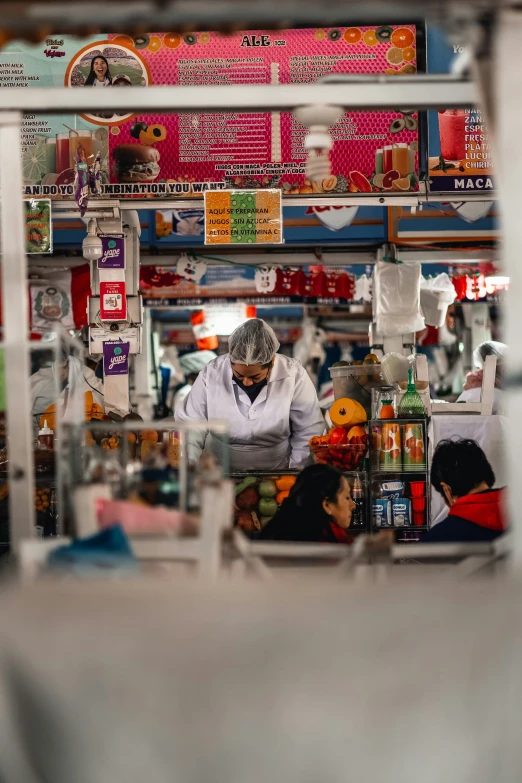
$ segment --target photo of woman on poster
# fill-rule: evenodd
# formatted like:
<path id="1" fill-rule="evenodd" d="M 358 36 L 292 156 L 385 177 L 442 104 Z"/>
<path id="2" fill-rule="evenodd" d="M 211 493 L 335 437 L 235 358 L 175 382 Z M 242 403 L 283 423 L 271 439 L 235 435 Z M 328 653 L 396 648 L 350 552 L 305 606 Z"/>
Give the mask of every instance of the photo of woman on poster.
<path id="1" fill-rule="evenodd" d="M 112 78 L 110 73 L 109 62 L 103 55 L 96 55 L 91 61 L 90 71 L 85 82 L 85 86 L 103 87 L 112 85 Z"/>

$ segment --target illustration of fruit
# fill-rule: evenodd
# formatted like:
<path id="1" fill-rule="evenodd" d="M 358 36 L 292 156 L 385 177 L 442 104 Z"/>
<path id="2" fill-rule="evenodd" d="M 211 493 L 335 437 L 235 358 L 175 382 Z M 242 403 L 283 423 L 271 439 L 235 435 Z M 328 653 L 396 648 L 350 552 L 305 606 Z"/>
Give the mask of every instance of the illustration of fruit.
<path id="1" fill-rule="evenodd" d="M 373 185 L 378 188 L 381 189 L 383 188 L 383 184 L 385 175 L 380 173 L 374 176 L 373 181 Z"/>
<path id="2" fill-rule="evenodd" d="M 400 455 L 400 450 L 398 449 L 392 449 L 390 453 L 391 459 L 394 461 L 398 460 L 398 459 Z"/>
<path id="3" fill-rule="evenodd" d="M 313 192 L 314 192 L 312 187 L 308 185 L 302 185 L 304 186 L 300 186 L 299 191 L 300 194 L 313 194 Z"/>
<path id="4" fill-rule="evenodd" d="M 410 190 L 410 181 L 409 177 L 403 177 L 405 178 L 400 178 L 393 181 L 392 186 L 392 190 L 399 191 L 406 191 Z"/>
<path id="5" fill-rule="evenodd" d="M 181 43 L 181 36 L 177 33 L 166 33 L 163 39 L 163 43 L 165 47 L 171 49 L 175 49 L 179 47 Z"/>
<path id="6" fill-rule="evenodd" d="M 379 42 L 376 36 L 375 30 L 372 29 L 365 32 L 363 38 L 366 45 L 372 47 L 376 46 Z"/>
<path id="7" fill-rule="evenodd" d="M 75 175 L 74 169 L 70 168 L 66 169 L 60 173 L 56 181 L 56 185 L 60 186 L 61 185 L 70 185 L 74 183 Z"/>
<path id="8" fill-rule="evenodd" d="M 391 37 L 391 41 L 393 45 L 399 48 L 403 49 L 407 47 L 411 47 L 414 41 L 414 35 L 412 31 L 406 28 L 398 28 L 392 32 Z"/>
<path id="9" fill-rule="evenodd" d="M 376 37 L 379 42 L 389 42 L 393 33 L 393 28 L 386 26 L 382 26 L 377 28 L 375 32 Z"/>
<path id="10" fill-rule="evenodd" d="M 357 187 L 351 182 L 350 183 L 348 187 L 348 192 L 352 193 L 356 193 L 359 192 Z"/>
<path id="11" fill-rule="evenodd" d="M 372 185 L 365 176 L 365 175 L 358 171 L 354 171 L 350 173 L 350 180 L 355 186 L 359 192 L 368 193 L 372 192 Z"/>
<path id="12" fill-rule="evenodd" d="M 208 44 L 210 41 L 210 34 L 208 33 L 201 33 L 199 37 L 199 42 L 202 44 Z"/>
<path id="13" fill-rule="evenodd" d="M 417 130 L 418 126 L 418 121 L 413 117 L 409 116 L 405 116 L 404 121 L 405 119 L 405 124 L 406 130 L 410 131 L 414 131 Z"/>
<path id="14" fill-rule="evenodd" d="M 312 181 L 312 188 L 314 193 L 323 193 L 324 191 L 322 186 L 322 182 L 316 181 Z"/>
<path id="15" fill-rule="evenodd" d="M 157 36 L 151 36 L 147 49 L 153 52 L 156 52 L 160 50 L 162 46 L 162 40 Z"/>
<path id="16" fill-rule="evenodd" d="M 404 61 L 409 62 L 413 61 L 415 59 L 416 55 L 416 50 L 412 47 L 407 47 L 403 49 L 403 57 Z"/>
<path id="17" fill-rule="evenodd" d="M 356 44 L 360 42 L 362 38 L 362 33 L 360 29 L 351 27 L 347 29 L 344 34 L 344 38 L 347 44 Z"/>
<path id="18" fill-rule="evenodd" d="M 148 126 L 148 127 L 140 132 L 138 137 L 141 144 L 150 145 L 165 140 L 167 133 L 165 126 L 159 124 Z"/>
<path id="19" fill-rule="evenodd" d="M 333 29 L 328 32 L 328 39 L 332 41 L 336 41 L 340 39 L 341 37 L 341 32 L 337 29 Z"/>
<path id="20" fill-rule="evenodd" d="M 387 68 L 386 70 L 385 68 L 385 75 L 392 76 L 400 75 L 401 71 L 399 70 L 391 69 Z"/>
<path id="21" fill-rule="evenodd" d="M 406 123 L 404 118 L 395 118 L 391 123 L 389 129 L 392 134 L 396 134 L 402 132 L 406 127 Z"/>
<path id="22" fill-rule="evenodd" d="M 110 42 L 128 48 L 134 48 L 134 40 L 130 36 L 122 35 L 118 35 Z"/>
<path id="23" fill-rule="evenodd" d="M 398 65 L 402 63 L 404 59 L 403 56 L 403 50 L 395 47 L 391 47 L 388 51 L 386 56 L 389 63 L 393 65 Z"/>
<path id="24" fill-rule="evenodd" d="M 194 34 L 190 33 L 185 35 L 184 36 L 184 40 L 186 44 L 191 45 L 195 45 L 197 42 L 197 36 Z"/>
<path id="25" fill-rule="evenodd" d="M 24 184 L 30 185 L 39 184 L 46 171 L 46 136 L 41 135 L 32 137 L 36 141 L 36 145 L 29 148 L 23 152 L 22 157 Z"/>
<path id="26" fill-rule="evenodd" d="M 326 34 L 324 30 L 322 29 L 317 29 L 314 34 L 314 36 L 316 40 L 321 41 L 325 39 L 326 38 Z"/>
<path id="27" fill-rule="evenodd" d="M 334 190 L 337 184 L 337 176 L 332 175 L 322 180 L 322 188 L 325 192 L 329 192 Z"/>
<path id="28" fill-rule="evenodd" d="M 383 189 L 387 190 L 391 190 L 394 181 L 401 178 L 400 174 L 397 170 L 393 170 L 386 173 L 384 177 L 383 184 Z"/>
<path id="29" fill-rule="evenodd" d="M 136 49 L 144 49 L 148 47 L 150 40 L 149 36 L 146 34 L 135 36 L 134 41 L 134 45 Z"/>
<path id="30" fill-rule="evenodd" d="M 132 125 L 129 132 L 132 137 L 139 140 L 141 133 L 147 131 L 148 125 L 144 122 L 137 122 Z"/>
<path id="31" fill-rule="evenodd" d="M 400 71 L 401 74 L 411 75 L 416 73 L 417 69 L 415 65 L 408 63 L 401 68 Z"/>

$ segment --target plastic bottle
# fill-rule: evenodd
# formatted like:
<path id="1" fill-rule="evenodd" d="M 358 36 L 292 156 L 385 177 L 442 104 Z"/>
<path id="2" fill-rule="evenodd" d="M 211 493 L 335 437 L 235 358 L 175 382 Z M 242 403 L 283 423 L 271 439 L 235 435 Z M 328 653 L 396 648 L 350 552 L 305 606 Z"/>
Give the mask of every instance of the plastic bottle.
<path id="1" fill-rule="evenodd" d="M 352 515 L 352 522 L 351 524 L 353 528 L 365 528 L 364 499 L 364 494 L 362 484 L 359 475 L 356 475 L 353 483 L 352 494 L 352 498 L 355 505 Z"/>
<path id="2" fill-rule="evenodd" d="M 38 442 L 40 447 L 49 450 L 54 450 L 54 434 L 53 430 L 48 427 L 47 420 L 44 420 L 44 427 L 39 431 L 38 436 Z"/>

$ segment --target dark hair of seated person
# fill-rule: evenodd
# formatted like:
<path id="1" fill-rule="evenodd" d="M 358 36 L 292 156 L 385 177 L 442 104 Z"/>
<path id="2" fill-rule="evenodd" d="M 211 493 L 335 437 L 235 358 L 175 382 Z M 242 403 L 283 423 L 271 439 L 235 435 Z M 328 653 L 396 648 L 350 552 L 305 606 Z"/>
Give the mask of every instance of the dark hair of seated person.
<path id="1" fill-rule="evenodd" d="M 433 456 L 431 474 L 431 482 L 435 489 L 444 497 L 443 483 L 449 487 L 453 496 L 457 498 L 464 497 L 484 483 L 489 489 L 495 485 L 495 474 L 485 454 L 476 441 L 469 439 L 461 439 L 457 440 L 443 440 L 438 444 Z"/>
<path id="2" fill-rule="evenodd" d="M 277 541 L 330 542 L 335 543 L 336 539 L 331 528 L 331 519 L 323 507 L 324 501 L 336 502 L 337 497 L 347 482 L 342 473 L 331 465 L 317 464 L 306 468 L 299 474 L 290 494 L 274 516 L 263 529 L 259 539 Z"/>

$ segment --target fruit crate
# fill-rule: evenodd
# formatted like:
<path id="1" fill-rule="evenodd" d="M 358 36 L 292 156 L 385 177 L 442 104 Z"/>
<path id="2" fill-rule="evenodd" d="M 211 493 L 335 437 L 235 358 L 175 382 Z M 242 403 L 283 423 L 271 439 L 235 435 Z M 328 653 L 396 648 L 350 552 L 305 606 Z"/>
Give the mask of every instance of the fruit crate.
<path id="1" fill-rule="evenodd" d="M 370 528 L 374 531 L 385 529 L 394 530 L 400 540 L 414 541 L 430 528 L 430 501 L 428 431 L 428 419 L 374 419 L 369 422 L 370 438 L 370 489 L 369 494 L 370 516 Z M 396 483 L 403 485 L 402 498 L 409 501 L 411 519 L 408 525 L 396 525 L 392 514 L 390 524 L 376 526 L 373 513 L 374 503 L 382 499 L 376 496 L 376 490 L 384 485 Z M 397 441 L 392 445 L 398 447 L 390 452 L 393 456 L 386 465 L 382 462 L 382 427 L 387 424 L 399 425 L 399 431 L 396 435 Z M 406 430 L 412 425 L 419 429 L 420 437 L 406 447 L 404 441 Z M 399 455 L 393 453 L 398 450 Z"/>
<path id="2" fill-rule="evenodd" d="M 236 508 L 234 516 L 234 525 L 240 527 L 247 537 L 255 540 L 268 520 L 261 512 L 264 508 L 260 509 L 259 504 L 260 497 L 259 492 L 259 485 L 263 482 L 271 482 L 275 484 L 278 491 L 273 498 L 277 506 L 276 513 L 279 507 L 286 497 L 281 497 L 280 493 L 291 491 L 282 489 L 277 486 L 278 481 L 282 487 L 281 479 L 288 477 L 296 479 L 300 471 L 284 470 L 286 471 L 263 471 L 239 472 L 230 474 L 230 479 L 236 484 L 236 488 L 247 479 L 254 479 L 245 489 L 253 488 L 258 496 L 256 503 L 253 495 L 246 502 L 249 508 L 238 508 L 236 494 Z M 356 476 L 361 483 L 363 491 L 364 513 L 364 524 L 359 527 L 354 527 L 349 529 L 350 534 L 358 535 L 369 531 L 371 520 L 371 505 L 369 495 L 369 474 L 365 471 L 343 470 L 352 487 Z M 367 450 L 367 446 L 357 446 L 364 451 L 363 457 Z M 245 505 L 241 501 L 239 505 Z"/>

